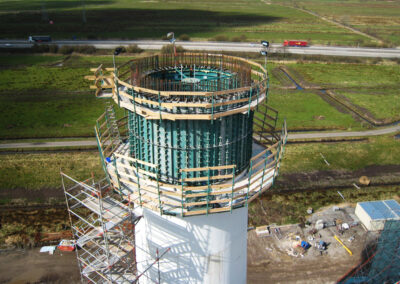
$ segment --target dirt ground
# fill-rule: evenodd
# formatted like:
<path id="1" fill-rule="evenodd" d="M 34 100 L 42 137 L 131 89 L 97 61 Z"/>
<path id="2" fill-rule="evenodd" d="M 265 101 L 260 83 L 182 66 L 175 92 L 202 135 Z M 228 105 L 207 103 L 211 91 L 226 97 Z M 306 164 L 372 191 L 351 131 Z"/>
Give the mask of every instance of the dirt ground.
<path id="1" fill-rule="evenodd" d="M 373 165 L 354 171 L 337 170 L 308 172 L 300 173 L 280 174 L 275 184 L 273 191 L 276 192 L 295 191 L 323 189 L 346 187 L 352 187 L 354 183 L 358 183 L 359 178 L 362 176 L 366 176 L 374 179 L 369 186 L 376 186 L 387 183 L 399 183 L 400 179 L 400 165 Z M 332 185 L 332 181 L 335 181 L 335 186 Z"/>
<path id="2" fill-rule="evenodd" d="M 362 250 L 365 245 L 366 233 L 360 224 L 346 230 L 341 235 L 336 226 L 325 228 L 314 234 L 315 238 L 312 239 L 310 232 L 313 228 L 312 224 L 307 228 L 302 228 L 297 225 L 279 226 L 280 234 L 275 233 L 274 226 L 270 226 L 272 234 L 258 237 L 255 230 L 250 231 L 248 235 L 248 283 L 334 283 L 349 270 L 360 262 Z M 350 207 L 343 207 L 338 211 L 334 211 L 329 207 L 310 216 L 308 220 L 313 224 L 318 220 L 321 219 L 327 222 L 331 222 L 335 219 L 340 220 L 349 224 L 358 220 L 354 213 L 354 208 Z M 297 238 L 308 242 L 313 246 L 305 252 L 301 249 L 297 248 L 293 248 Z M 313 244 L 318 243 L 321 239 L 328 244 L 328 249 L 321 254 L 319 250 Z M 336 234 L 352 252 L 352 256 L 333 238 Z M 350 242 L 349 239 L 354 235 L 354 240 Z M 292 253 L 296 252 L 296 256 Z"/>
<path id="3" fill-rule="evenodd" d="M 335 219 L 350 224 L 358 220 L 354 213 L 354 208 L 342 203 L 340 211 L 335 211 L 330 207 L 321 210 L 307 217 L 311 223 L 310 227 L 302 228 L 298 225 L 279 226 L 280 233 L 276 233 L 272 224 L 270 228 L 272 233 L 268 236 L 258 237 L 254 229 L 248 232 L 248 266 L 247 277 L 248 283 L 333 283 L 353 267 L 359 263 L 364 246 L 366 233 L 360 224 L 344 231 L 343 235 L 338 232 L 337 227 L 333 226 L 318 231 L 312 240 L 309 237 L 314 223 L 321 218 L 326 222 L 331 222 Z M 0 283 L 79 283 L 79 273 L 75 253 L 56 251 L 53 256 L 46 253 L 40 253 L 38 248 L 30 249 L 0 250 Z M 328 245 L 328 249 L 321 255 L 318 249 L 313 246 L 305 253 L 298 249 L 292 249 L 297 236 L 302 240 L 306 240 L 313 245 L 321 240 L 325 241 Z M 346 251 L 332 236 L 337 235 L 352 250 L 353 256 L 349 255 Z M 348 241 L 351 236 L 355 237 L 353 242 Z M 298 252 L 296 256 L 292 255 L 294 251 Z"/>
<path id="4" fill-rule="evenodd" d="M 64 252 L 56 251 L 53 256 L 46 253 L 40 253 L 38 248 L 33 249 L 19 250 L 6 250 L 0 251 L 0 283 L 20 284 L 31 283 L 80 283 L 78 266 L 77 265 L 75 252 Z"/>

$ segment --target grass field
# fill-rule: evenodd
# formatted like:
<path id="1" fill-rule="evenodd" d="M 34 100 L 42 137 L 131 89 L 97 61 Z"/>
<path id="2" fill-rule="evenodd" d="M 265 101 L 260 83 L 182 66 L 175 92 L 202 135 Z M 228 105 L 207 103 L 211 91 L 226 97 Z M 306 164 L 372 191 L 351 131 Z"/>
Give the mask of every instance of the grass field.
<path id="1" fill-rule="evenodd" d="M 347 45 L 351 45 L 357 42 L 369 42 L 369 39 L 340 27 L 323 21 L 318 18 L 295 9 L 267 3 L 257 0 L 246 1 L 242 0 L 230 1 L 226 0 L 218 1 L 188 1 L 184 0 L 172 1 L 161 1 L 119 0 L 111 1 L 103 0 L 81 1 L 33 1 L 22 0 L 18 1 L 0 1 L 0 9 L 2 13 L 0 20 L 0 33 L 3 38 L 26 38 L 32 34 L 48 34 L 56 38 L 121 38 L 128 39 L 151 38 L 159 39 L 170 31 L 174 31 L 176 36 L 187 34 L 192 39 L 200 39 L 207 40 L 223 35 L 229 40 L 246 36 L 248 41 L 257 41 L 261 39 L 268 39 L 275 42 L 282 42 L 286 39 L 300 39 L 309 40 L 315 43 L 327 43 Z M 51 19 L 54 24 L 48 24 Z"/>
<path id="2" fill-rule="evenodd" d="M 331 106 L 316 94 L 308 91 L 280 90 L 276 89 L 275 90 L 271 90 L 268 102 L 269 105 L 279 111 L 279 115 L 278 126 L 282 124 L 285 118 L 287 122 L 288 128 L 293 130 L 320 129 L 343 129 L 341 130 L 357 129 L 361 129 L 361 124 L 353 119 L 351 115 L 342 113 Z"/>
<path id="3" fill-rule="evenodd" d="M 288 66 L 293 68 L 301 73 L 305 80 L 315 83 L 323 87 L 336 88 L 358 88 L 362 87 L 375 88 L 389 87 L 398 88 L 400 84 L 400 67 L 398 64 L 384 65 L 362 64 L 351 64 L 331 63 L 327 64 L 315 63 L 305 63 L 303 64 L 288 64 Z"/>
<path id="4" fill-rule="evenodd" d="M 305 63 L 289 65 L 288 66 L 299 72 L 304 78 L 307 81 L 322 87 L 332 89 L 337 93 L 346 97 L 354 104 L 366 109 L 378 119 L 389 119 L 397 122 L 400 118 L 400 101 L 399 97 L 400 93 L 400 67 L 396 64 L 385 65 L 363 64 L 347 64 L 335 63 L 325 64 Z"/>
<path id="5" fill-rule="evenodd" d="M 0 190 L 10 190 L 22 188 L 23 189 L 35 190 L 45 188 L 52 190 L 60 189 L 61 183 L 60 169 L 67 174 L 73 176 L 79 180 L 83 180 L 90 177 L 92 171 L 98 177 L 104 177 L 104 173 L 101 167 L 98 152 L 92 152 L 88 153 L 82 152 L 71 152 L 67 153 L 37 154 L 8 154 L 0 155 Z"/>
<path id="6" fill-rule="evenodd" d="M 356 90 L 344 90 L 339 92 L 346 97 L 352 102 L 363 108 L 368 109 L 376 118 L 381 119 L 391 118 L 394 121 L 400 121 L 400 88 L 384 89 L 377 88 L 375 89 L 361 89 Z"/>
<path id="7" fill-rule="evenodd" d="M 332 19 L 345 25 L 353 27 L 359 30 L 376 37 L 391 45 L 400 46 L 400 1 L 378 1 L 368 0 L 364 1 L 352 0 L 347 1 L 341 0 L 302 0 L 294 2 L 294 1 L 280 0 L 273 0 L 272 3 L 283 3 L 289 5 L 293 5 L 293 2 L 298 7 L 306 9 L 317 13 L 330 19 Z"/>
<path id="8" fill-rule="evenodd" d="M 399 186 L 390 186 L 388 187 L 364 187 L 360 189 L 351 188 L 347 189 L 339 189 L 345 199 L 344 201 L 337 192 L 338 190 L 334 189 L 318 191 L 309 191 L 296 193 L 282 194 L 274 193 L 273 189 L 270 190 L 270 194 L 264 194 L 259 201 L 252 202 L 249 206 L 249 226 L 258 226 L 275 223 L 280 224 L 285 224 L 305 222 L 307 214 L 306 211 L 310 206 L 315 211 L 323 207 L 327 206 L 340 204 L 345 202 L 354 204 L 358 202 L 375 200 L 396 199 L 400 201 Z"/>
<path id="9" fill-rule="evenodd" d="M 0 60 L 0 80 L 0 138 L 70 137 L 93 136 L 93 126 L 96 119 L 104 110 L 104 100 L 97 100 L 89 88 L 90 82 L 83 78 L 91 73 L 89 69 L 102 63 L 106 66 L 112 66 L 112 56 L 83 56 L 73 55 L 69 57 L 41 55 L 1 55 Z M 333 63 L 329 64 L 317 63 L 286 64 L 302 75 L 305 80 L 323 87 L 332 88 L 349 99 L 355 104 L 367 109 L 378 118 L 398 118 L 399 114 L 398 86 L 400 85 L 400 79 L 397 65 L 378 65 Z M 323 100 L 316 94 L 309 91 L 287 90 L 271 71 L 279 65 L 272 62 L 267 65 L 271 75 L 269 104 L 279 110 L 279 126 L 286 117 L 289 129 L 361 129 L 362 125 L 349 115 L 340 112 Z M 124 62 L 132 57 L 118 56 L 116 64 Z M 120 115 L 122 111 L 116 108 Z"/>
<path id="10" fill-rule="evenodd" d="M 315 143 L 309 144 L 290 144 L 285 147 L 285 155 L 281 165 L 280 173 L 306 172 L 320 170 L 358 170 L 373 165 L 394 165 L 399 164 L 400 158 L 400 140 L 393 137 L 394 135 L 387 136 L 368 137 L 368 141 L 360 142 L 349 142 L 322 144 Z M 320 153 L 322 153 L 331 166 L 328 166 L 321 157 Z"/>
<path id="11" fill-rule="evenodd" d="M 370 137 L 368 141 L 360 142 L 347 142 L 323 144 L 314 143 L 310 144 L 290 144 L 286 146 L 284 157 L 279 173 L 283 174 L 301 172 L 310 172 L 322 170 L 357 170 L 373 165 L 394 165 L 399 164 L 400 158 L 400 140 L 392 138 L 394 136 Z M 102 176 L 99 157 L 97 152 L 70 152 L 72 153 L 32 154 L 4 154 L 0 155 L 0 189 L 5 189 L 24 188 L 33 190 L 43 188 L 59 188 L 59 171 L 61 167 L 67 173 L 82 179 L 88 177 L 93 170 L 97 176 Z M 326 165 L 320 155 L 321 152 L 329 162 L 330 166 Z"/>
<path id="12" fill-rule="evenodd" d="M 89 89 L 90 82 L 84 79 L 84 75 L 91 75 L 89 69 L 103 62 L 107 62 L 110 67 L 113 61 L 110 56 L 106 57 L 100 56 L 91 57 L 83 56 L 74 56 L 65 61 L 62 67 L 49 66 L 49 64 L 60 61 L 63 57 L 55 56 L 22 56 L 22 60 L 18 55 L 2 55 L 0 59 L 0 65 L 8 67 L 0 70 L 0 138 L 23 138 L 46 137 L 94 136 L 93 127 L 96 119 L 104 112 L 105 100 L 99 100 L 94 97 L 93 91 Z M 119 57 L 118 61 L 128 60 Z M 123 113 L 117 107 L 118 114 Z"/>

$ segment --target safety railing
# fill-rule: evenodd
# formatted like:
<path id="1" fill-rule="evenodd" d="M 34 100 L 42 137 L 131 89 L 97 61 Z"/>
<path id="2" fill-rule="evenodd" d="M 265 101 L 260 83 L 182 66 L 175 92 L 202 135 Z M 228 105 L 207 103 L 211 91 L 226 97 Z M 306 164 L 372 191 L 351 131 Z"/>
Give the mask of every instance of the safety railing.
<path id="1" fill-rule="evenodd" d="M 96 126 L 94 127 L 96 139 L 100 155 L 102 165 L 104 170 L 106 171 L 106 160 L 122 145 L 126 142 L 128 134 L 128 118 L 127 116 L 117 119 L 113 106 L 108 105 L 105 111 L 96 121 Z"/>
<path id="2" fill-rule="evenodd" d="M 109 70 L 109 68 L 103 69 L 102 66 L 94 70 L 96 76 L 87 76 L 88 79 L 95 79 L 95 84 L 91 88 L 96 89 L 96 94 L 102 94 L 106 90 L 111 92 L 109 96 L 113 98 L 118 105 L 149 119 L 163 119 L 178 120 L 189 119 L 212 120 L 225 116 L 237 113 L 245 113 L 253 110 L 267 98 L 268 80 L 267 72 L 262 65 L 238 57 L 212 54 L 186 54 L 181 56 L 187 60 L 183 63 L 189 64 L 195 62 L 200 65 L 208 66 L 214 62 L 215 58 L 219 58 L 222 65 L 226 68 L 230 68 L 234 70 L 242 68 L 256 76 L 256 80 L 250 83 L 250 78 L 247 86 L 218 91 L 162 91 L 139 86 L 140 76 L 144 76 L 150 67 L 144 67 L 139 64 L 143 59 L 131 60 L 118 68 L 114 74 L 100 75 Z M 158 69 L 163 68 L 168 64 L 172 64 L 171 59 L 167 60 L 157 60 L 157 56 L 147 58 L 151 67 L 159 66 Z M 177 63 L 181 62 L 180 57 L 176 57 Z M 120 78 L 119 70 L 123 71 Z M 130 72 L 130 78 L 125 78 Z M 164 67 L 160 64 L 164 61 Z M 193 57 L 193 61 L 188 60 Z"/>
<path id="3" fill-rule="evenodd" d="M 161 214 L 186 216 L 197 215 L 205 215 L 214 213 L 231 211 L 236 208 L 246 206 L 266 190 L 272 186 L 280 167 L 280 161 L 283 154 L 287 138 L 286 122 L 284 124 L 278 141 L 261 152 L 252 157 L 247 172 L 235 173 L 236 165 L 230 165 L 211 167 L 180 169 L 181 177 L 180 184 L 168 184 L 160 181 L 159 166 L 133 158 L 126 154 L 121 154 L 117 151 L 113 153 L 113 157 L 107 164 L 107 172 L 114 187 L 127 202 L 133 202 L 139 206 L 148 208 Z M 188 172 L 197 174 L 188 176 Z"/>

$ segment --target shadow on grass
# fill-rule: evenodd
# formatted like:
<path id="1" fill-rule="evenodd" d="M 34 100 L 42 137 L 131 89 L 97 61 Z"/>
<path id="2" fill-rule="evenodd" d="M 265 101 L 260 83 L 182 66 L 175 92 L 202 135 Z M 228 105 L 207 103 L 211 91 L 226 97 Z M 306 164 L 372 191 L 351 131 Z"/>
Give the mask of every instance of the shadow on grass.
<path id="1" fill-rule="evenodd" d="M 280 17 L 236 12 L 220 12 L 201 10 L 191 10 L 187 9 L 177 10 L 149 9 L 96 9 L 86 10 L 86 25 L 82 21 L 82 12 L 79 8 L 79 3 L 75 3 L 78 9 L 62 11 L 56 10 L 48 10 L 48 16 L 55 24 L 50 24 L 42 19 L 41 7 L 29 11 L 17 13 L 3 13 L 0 19 L 0 33 L 2 38 L 25 38 L 33 34 L 48 34 L 56 38 L 69 38 L 73 36 L 92 39 L 111 38 L 160 38 L 168 32 L 174 31 L 176 36 L 183 34 L 193 35 L 201 33 L 213 35 L 224 32 L 228 28 L 242 27 L 246 26 L 250 27 L 262 24 L 266 24 L 280 20 Z"/>
<path id="2" fill-rule="evenodd" d="M 31 11 L 36 10 L 41 13 L 42 9 L 43 9 L 45 13 L 52 9 L 67 9 L 81 7 L 83 2 L 81 0 L 69 1 L 48 0 L 42 1 L 44 0 L 31 0 L 27 1 L 4 1 L 0 2 L 0 11 L 19 11 L 17 12 L 26 11 Z M 85 0 L 85 5 L 105 5 L 113 3 L 115 1 L 107 0 Z"/>

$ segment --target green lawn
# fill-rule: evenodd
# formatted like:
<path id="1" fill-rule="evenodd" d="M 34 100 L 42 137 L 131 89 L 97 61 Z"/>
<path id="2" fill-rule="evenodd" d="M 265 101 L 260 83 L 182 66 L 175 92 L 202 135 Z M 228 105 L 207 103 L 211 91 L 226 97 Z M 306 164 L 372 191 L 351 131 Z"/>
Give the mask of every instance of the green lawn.
<path id="1" fill-rule="evenodd" d="M 23 138 L 48 137 L 94 136 L 94 127 L 96 119 L 103 113 L 105 108 L 104 101 L 94 98 L 94 94 L 88 92 L 79 94 L 64 93 L 54 94 L 51 93 L 39 94 L 0 95 L 0 138 Z"/>
<path id="2" fill-rule="evenodd" d="M 400 45 L 400 1 L 380 1 L 366 0 L 362 1 L 354 0 L 302 0 L 294 2 L 287 0 L 272 0 L 273 3 L 283 3 L 290 6 L 295 5 L 298 7 L 310 10 L 328 18 L 352 27 L 381 39 L 385 42 L 391 45 Z M 363 40 L 358 43 L 364 43 Z"/>
<path id="3" fill-rule="evenodd" d="M 0 138 L 23 138 L 46 137 L 94 136 L 93 128 L 96 120 L 104 111 L 106 100 L 99 100 L 94 97 L 94 91 L 89 89 L 90 81 L 84 79 L 84 75 L 91 75 L 89 69 L 98 65 L 102 62 L 112 62 L 111 56 L 90 57 L 86 56 L 74 56 L 65 62 L 63 67 L 47 67 L 42 64 L 51 60 L 61 59 L 56 56 L 22 56 L 23 62 L 18 55 L 8 55 L 8 58 L 0 57 L 0 62 L 7 62 L 10 66 L 6 69 L 0 69 Z M 129 60 L 125 57 L 119 57 L 118 62 Z M 24 61 L 27 66 L 20 66 Z M 116 109 L 120 114 L 122 110 Z"/>
<path id="4" fill-rule="evenodd" d="M 284 90 L 274 89 L 270 91 L 268 104 L 279 111 L 279 116 L 278 125 L 282 125 L 283 119 L 286 119 L 288 128 L 300 130 L 303 129 L 340 129 L 344 130 L 353 129 L 357 129 L 361 127 L 360 123 L 354 120 L 351 115 L 341 113 L 322 99 L 317 94 L 307 91 Z"/>
<path id="5" fill-rule="evenodd" d="M 305 63 L 301 64 L 288 64 L 289 67 L 297 71 L 305 80 L 323 88 L 333 89 L 335 93 L 345 96 L 348 99 L 355 105 L 368 110 L 376 119 L 384 119 L 388 121 L 398 121 L 400 118 L 400 101 L 399 97 L 400 93 L 400 69 L 399 65 L 348 64 L 332 63 L 328 64 L 314 63 Z"/>
<path id="6" fill-rule="evenodd" d="M 94 172 L 95 176 L 99 178 L 104 178 L 104 173 L 101 167 L 99 155 L 97 152 L 71 152 L 67 153 L 33 154 L 8 154 L 0 155 L 0 190 L 10 190 L 18 188 L 34 190 L 44 188 L 54 189 L 59 189 L 61 185 L 60 169 L 67 174 L 79 180 L 85 179 L 91 176 L 91 172 Z"/>
<path id="7" fill-rule="evenodd" d="M 310 144 L 290 144 L 286 146 L 285 153 L 280 172 L 282 173 L 303 172 L 322 170 L 358 170 L 373 165 L 384 165 L 399 164 L 400 158 L 400 140 L 393 137 L 392 134 L 387 136 L 382 136 L 370 137 L 368 141 L 360 142 L 347 142 L 323 144 L 314 143 Z M 319 153 L 322 153 L 331 166 L 328 166 L 321 157 Z"/>
<path id="8" fill-rule="evenodd" d="M 339 93 L 343 95 L 359 106 L 369 110 L 376 118 L 381 119 L 390 119 L 393 121 L 400 121 L 400 88 L 386 89 L 377 89 L 361 89 L 356 92 L 353 90 L 349 90 L 339 91 Z"/>
<path id="9" fill-rule="evenodd" d="M 66 56 L 56 55 L 53 56 L 49 55 L 24 55 L 12 56 L 8 55 L 0 54 L 0 66 L 5 67 L 11 67 L 31 65 L 44 64 L 54 64 L 57 62 L 62 60 Z"/>
<path id="10" fill-rule="evenodd" d="M 201 1 L 186 0 L 168 1 L 117 0 L 113 1 L 54 1 L 46 0 L 40 2 L 22 0 L 18 1 L 0 1 L 0 9 L 2 13 L 0 20 L 0 34 L 5 38 L 25 38 L 33 34 L 48 34 L 55 38 L 122 38 L 127 39 L 150 38 L 159 39 L 170 31 L 174 31 L 176 36 L 187 34 L 193 39 L 211 39 L 218 35 L 224 35 L 229 39 L 245 35 L 249 41 L 257 41 L 261 39 L 268 39 L 275 42 L 282 42 L 286 39 L 299 39 L 310 40 L 314 43 L 330 43 L 347 45 L 363 41 L 369 42 L 369 39 L 332 24 L 323 21 L 318 18 L 295 9 L 267 3 L 257 0 L 246 1 L 242 0 L 230 1 L 226 0 L 216 1 L 209 0 Z M 83 22 L 85 13 L 86 23 Z M 83 8 L 82 3 L 87 4 Z M 48 23 L 52 20 L 53 24 Z"/>
<path id="11" fill-rule="evenodd" d="M 399 87 L 400 83 L 400 67 L 398 64 L 386 65 L 360 64 L 351 64 L 331 63 L 327 64 L 319 63 L 305 63 L 303 64 L 288 64 L 288 66 L 298 71 L 306 80 L 324 87 L 324 86 L 337 88 L 352 87 L 356 88 L 361 87 Z"/>

